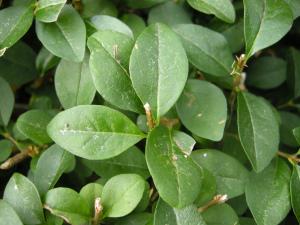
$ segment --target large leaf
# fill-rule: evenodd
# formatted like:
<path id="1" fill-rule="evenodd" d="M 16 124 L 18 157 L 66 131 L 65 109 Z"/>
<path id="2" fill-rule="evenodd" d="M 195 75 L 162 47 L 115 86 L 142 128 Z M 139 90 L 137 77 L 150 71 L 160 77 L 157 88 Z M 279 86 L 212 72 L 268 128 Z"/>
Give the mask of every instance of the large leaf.
<path id="1" fill-rule="evenodd" d="M 157 127 L 151 131 L 147 139 L 146 148 L 146 160 L 150 173 L 151 174 L 155 185 L 161 198 L 169 204 L 174 207 L 182 208 L 192 203 L 197 197 L 200 190 L 202 178 L 202 171 L 193 161 L 190 156 L 185 154 L 175 142 L 171 131 L 164 127 Z"/>
<path id="2" fill-rule="evenodd" d="M 191 205 L 184 207 L 186 208 L 178 209 L 174 208 L 169 205 L 161 199 L 160 198 L 155 208 L 154 221 L 154 225 L 172 224 L 173 225 L 206 225 L 206 224 L 201 215 L 197 210 L 197 208 L 195 205 Z"/>
<path id="3" fill-rule="evenodd" d="M 181 24 L 173 27 L 174 30 L 180 37 L 190 62 L 197 68 L 202 71 L 216 76 L 229 76 L 233 59 L 228 43 L 223 35 L 207 28 L 199 25 L 191 24 Z"/>
<path id="4" fill-rule="evenodd" d="M 39 0 L 35 11 L 36 19 L 42 22 L 48 23 L 53 22 L 55 22 L 58 18 L 59 14 L 67 1 L 68 0 Z"/>
<path id="5" fill-rule="evenodd" d="M 293 170 L 290 182 L 290 186 L 291 202 L 292 208 L 299 223 L 300 221 L 300 167 L 297 165 L 295 165 L 293 169 Z"/>
<path id="6" fill-rule="evenodd" d="M 185 127 L 193 133 L 201 137 L 215 141 L 218 141 L 222 139 L 227 117 L 227 106 L 226 99 L 224 95 L 220 89 L 216 86 L 206 81 L 196 80 L 188 80 L 188 81 L 184 90 L 176 105 L 177 111 L 180 118 Z"/>
<path id="7" fill-rule="evenodd" d="M 19 217 L 15 211 L 8 203 L 3 200 L 0 200 L 0 216 L 1 220 L 0 221 L 0 225 L 10 225 L 8 224 L 17 225 L 23 225 Z"/>
<path id="8" fill-rule="evenodd" d="M 45 47 L 52 53 L 57 56 L 67 60 L 72 61 L 79 62 L 83 60 L 85 51 L 86 34 L 86 30 L 85 25 L 83 21 L 80 16 L 72 6 L 66 5 L 62 10 L 56 22 L 52 23 L 48 23 L 36 22 L 36 32 L 39 39 Z"/>
<path id="9" fill-rule="evenodd" d="M 102 195 L 103 209 L 104 209 L 103 213 L 103 217 L 121 217 L 126 215 L 130 213 L 138 204 L 142 198 L 145 187 L 145 182 L 141 176 L 134 174 L 122 174 L 113 177 L 106 183 L 103 189 Z"/>
<path id="10" fill-rule="evenodd" d="M 0 124 L 7 125 L 10 119 L 11 115 L 12 114 L 15 100 L 14 98 L 14 94 L 10 86 L 7 82 L 7 81 L 0 77 L 0 96 L 1 94 L 0 103 Z"/>
<path id="11" fill-rule="evenodd" d="M 75 62 L 63 60 L 62 59 L 58 66 L 55 75 L 55 85 L 56 93 L 63 107 L 67 109 L 68 108 L 79 105 L 91 104 L 94 98 L 96 91 L 90 71 L 89 66 L 88 56 L 87 54 L 83 62 Z"/>
<path id="12" fill-rule="evenodd" d="M 270 106 L 264 99 L 251 94 L 249 93 L 243 92 L 238 94 L 238 129 L 240 140 L 246 154 L 252 165 L 253 169 L 257 172 L 262 171 L 270 162 L 275 155 L 278 150 L 279 140 L 279 129 L 277 121 L 273 112 Z"/>
<path id="13" fill-rule="evenodd" d="M 279 159 L 275 159 L 268 167 L 259 174 L 252 172 L 248 183 L 246 187 L 246 197 L 247 203 L 252 214 L 255 220 L 258 225 L 276 225 L 280 223 L 286 216 L 290 210 L 290 201 L 289 184 L 291 173 L 290 169 L 287 164 L 283 160 Z"/>
<path id="14" fill-rule="evenodd" d="M 45 208 L 55 215 L 64 219 L 67 223 L 75 225 L 87 224 L 92 216 L 92 214 L 85 199 L 72 189 L 66 188 L 56 188 L 47 192 L 45 199 Z"/>
<path id="15" fill-rule="evenodd" d="M 201 12 L 208 14 L 212 14 L 224 21 L 229 23 L 233 23 L 235 20 L 235 11 L 232 2 L 229 0 L 187 0 L 188 3 L 195 9 Z"/>
<path id="16" fill-rule="evenodd" d="M 101 30 L 91 36 L 88 40 L 88 45 L 91 52 L 90 62 L 90 66 L 95 86 L 97 90 L 105 100 L 118 107 L 126 110 L 130 110 L 136 112 L 143 112 L 143 107 L 133 88 L 129 75 L 127 71 L 130 53 L 134 44 L 133 39 L 121 33 L 108 30 Z"/>
<path id="17" fill-rule="evenodd" d="M 246 182 L 248 181 L 248 177 L 249 173 L 244 166 L 239 163 L 236 159 L 217 150 L 203 149 L 205 150 L 197 150 L 192 153 L 192 158 L 198 165 L 203 167 L 210 171 L 214 175 L 216 179 L 217 189 L 217 193 L 223 195 L 227 194 L 228 198 L 232 198 L 243 194 L 245 189 Z"/>
<path id="18" fill-rule="evenodd" d="M 140 132 L 133 122 L 132 122 L 125 116 L 121 113 L 117 111 L 104 106 L 99 106 L 92 105 L 88 106 L 77 106 L 59 113 L 50 123 L 48 126 L 48 133 L 54 141 L 65 149 L 76 155 L 84 158 L 93 160 L 111 158 L 121 153 L 139 141 L 144 138 L 144 134 Z"/>
<path id="19" fill-rule="evenodd" d="M 34 178 L 34 182 L 41 195 L 44 195 L 49 189 L 53 188 L 56 183 L 60 177 L 68 168 L 74 164 L 75 159 L 73 155 L 59 147 L 58 145 L 53 145 L 42 153 L 38 161 L 35 169 Z"/>
<path id="20" fill-rule="evenodd" d="M 11 46 L 17 42 L 29 29 L 32 23 L 33 19 L 33 7 L 31 6 L 13 6 L 1 10 L 0 13 L 0 25 L 1 29 L 0 36 L 0 50 Z"/>
<path id="21" fill-rule="evenodd" d="M 244 0 L 244 31 L 246 46 L 246 54 L 248 58 L 258 51 L 267 47 L 277 42 L 288 32 L 292 25 L 293 19 L 293 14 L 288 4 L 283 0 Z"/>
<path id="22" fill-rule="evenodd" d="M 5 201 L 9 203 L 16 212 L 24 224 L 39 224 L 44 221 L 43 208 L 39 194 L 33 183 L 29 179 L 18 173 L 15 173 L 10 179 L 5 188 L 3 198 Z"/>
<path id="23" fill-rule="evenodd" d="M 157 119 L 164 115 L 174 104 L 180 95 L 184 87 L 188 73 L 188 61 L 184 50 L 176 34 L 165 25 L 158 23 L 147 27 L 138 38 L 132 52 L 130 59 L 130 75 L 133 83 L 133 87 L 144 104 L 149 103 L 155 118 Z"/>

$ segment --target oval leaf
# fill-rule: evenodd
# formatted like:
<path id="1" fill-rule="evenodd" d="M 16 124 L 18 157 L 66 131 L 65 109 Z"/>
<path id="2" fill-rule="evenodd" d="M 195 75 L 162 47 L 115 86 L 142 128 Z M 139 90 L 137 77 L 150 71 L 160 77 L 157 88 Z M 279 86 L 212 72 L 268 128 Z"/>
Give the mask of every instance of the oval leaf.
<path id="1" fill-rule="evenodd" d="M 99 106 L 92 105 L 88 106 L 78 106 L 64 111 L 60 113 L 52 120 L 48 126 L 48 134 L 57 144 L 74 154 L 84 158 L 93 160 L 110 158 L 120 154 L 139 141 L 144 138 L 144 134 L 140 132 L 133 122 L 132 122 L 125 116 L 121 113 L 117 111 L 104 106 Z"/>
<path id="2" fill-rule="evenodd" d="M 0 77 L 0 96 L 1 94 L 0 103 L 0 124 L 2 124 L 5 126 L 7 126 L 9 122 L 11 115 L 12 114 L 15 100 L 14 98 L 14 94 L 10 86 L 7 81 Z"/>
<path id="3" fill-rule="evenodd" d="M 0 225 L 10 225 L 8 224 L 15 225 L 23 225 L 19 217 L 13 208 L 7 203 L 3 200 L 0 200 L 0 219 L 1 217 Z"/>

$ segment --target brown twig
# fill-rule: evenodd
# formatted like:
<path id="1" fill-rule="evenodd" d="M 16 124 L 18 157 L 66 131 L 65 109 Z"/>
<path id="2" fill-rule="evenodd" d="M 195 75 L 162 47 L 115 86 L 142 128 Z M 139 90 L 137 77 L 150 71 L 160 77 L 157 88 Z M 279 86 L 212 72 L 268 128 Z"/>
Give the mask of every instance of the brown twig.
<path id="1" fill-rule="evenodd" d="M 226 202 L 228 200 L 228 196 L 226 195 L 218 195 L 214 196 L 214 198 L 203 206 L 198 208 L 198 212 L 202 213 L 203 212 L 207 210 L 209 208 L 215 205 L 221 204 Z"/>
<path id="2" fill-rule="evenodd" d="M 290 161 L 294 163 L 300 163 L 300 158 L 299 158 L 295 155 L 290 154 L 280 151 L 278 151 L 277 154 L 278 155 L 289 160 Z"/>
<path id="3" fill-rule="evenodd" d="M 149 103 L 146 103 L 144 106 L 145 111 L 147 120 L 147 124 L 150 130 L 154 128 L 155 126 L 155 122 L 154 122 L 151 110 Z"/>
<path id="4" fill-rule="evenodd" d="M 96 198 L 95 201 L 94 207 L 95 211 L 93 221 L 92 219 L 92 224 L 94 225 L 98 225 L 100 221 L 101 216 L 103 211 L 103 207 L 101 203 L 101 198 Z"/>

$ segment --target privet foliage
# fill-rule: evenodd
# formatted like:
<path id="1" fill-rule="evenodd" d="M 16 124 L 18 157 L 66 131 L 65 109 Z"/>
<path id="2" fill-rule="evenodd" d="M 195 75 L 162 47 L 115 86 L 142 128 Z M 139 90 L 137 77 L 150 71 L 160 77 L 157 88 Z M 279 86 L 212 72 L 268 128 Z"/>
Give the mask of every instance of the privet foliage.
<path id="1" fill-rule="evenodd" d="M 271 225 L 300 223 L 300 161 L 298 149 L 300 145 L 300 52 L 299 48 L 300 28 L 300 0 L 80 0 L 0 0 L 0 196 L 0 225 L 100 225 Z"/>

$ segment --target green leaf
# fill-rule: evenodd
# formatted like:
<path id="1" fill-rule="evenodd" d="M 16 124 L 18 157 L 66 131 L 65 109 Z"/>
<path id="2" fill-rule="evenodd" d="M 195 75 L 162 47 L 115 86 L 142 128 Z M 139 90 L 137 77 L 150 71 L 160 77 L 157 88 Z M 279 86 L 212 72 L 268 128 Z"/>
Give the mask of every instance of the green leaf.
<path id="1" fill-rule="evenodd" d="M 197 210 L 197 209 L 195 205 L 190 205 L 185 207 L 181 209 L 173 208 L 161 199 L 160 198 L 155 208 L 154 221 L 154 225 L 170 224 L 175 225 L 206 225 L 206 224 L 201 215 Z"/>
<path id="2" fill-rule="evenodd" d="M 178 24 L 185 24 L 192 23 L 191 19 L 191 15 L 189 13 L 187 9 L 177 3 L 172 1 L 168 1 L 168 2 L 159 5 L 152 8 L 149 13 L 148 18 L 148 24 L 161 23 L 171 26 Z"/>
<path id="3" fill-rule="evenodd" d="M 135 14 L 124 14 L 122 17 L 122 21 L 129 26 L 133 33 L 135 40 L 146 27 L 146 24 L 142 17 L 139 16 Z"/>
<path id="4" fill-rule="evenodd" d="M 84 18 L 88 18 L 97 15 L 102 15 L 117 16 L 118 13 L 116 7 L 112 1 L 108 0 L 100 0 L 96 1 L 92 0 L 81 0 L 82 5 L 83 5 L 82 9 L 81 14 Z"/>
<path id="5" fill-rule="evenodd" d="M 93 81 L 89 66 L 89 57 L 90 56 L 86 55 L 83 62 L 76 62 L 61 60 L 56 70 L 55 77 L 55 85 L 56 93 L 62 105 L 65 109 L 73 107 L 79 105 L 86 105 L 91 104 L 94 98 L 96 91 Z"/>
<path id="6" fill-rule="evenodd" d="M 249 65 L 249 69 L 247 71 L 247 85 L 261 89 L 270 89 L 275 88 L 279 86 L 286 80 L 287 74 L 287 63 L 283 60 L 279 58 L 275 57 L 270 57 L 267 56 L 259 58 L 258 59 Z"/>
<path id="7" fill-rule="evenodd" d="M 52 142 L 51 138 L 48 136 L 47 131 L 46 129 L 48 124 L 51 120 L 53 118 L 53 114 L 51 111 L 39 110 L 29 110 L 21 115 L 18 119 L 16 125 L 17 125 L 17 129 L 25 136 L 30 139 L 34 142 L 40 145 L 46 144 Z"/>
<path id="8" fill-rule="evenodd" d="M 300 144 L 300 127 L 296 127 L 298 128 L 293 129 L 293 134 L 298 143 L 299 146 Z"/>
<path id="9" fill-rule="evenodd" d="M 289 5 L 291 9 L 293 12 L 294 19 L 295 19 L 300 16 L 300 2 L 297 0 L 285 0 Z"/>
<path id="10" fill-rule="evenodd" d="M 0 96 L 1 94 L 0 103 L 0 124 L 7 126 L 10 120 L 11 115 L 13 111 L 15 101 L 14 96 L 14 94 L 10 86 L 7 82 L 7 81 L 0 77 Z"/>
<path id="11" fill-rule="evenodd" d="M 238 106 L 237 111 L 238 115 L 238 131 L 241 143 L 247 156 L 251 163 L 253 168 L 256 172 L 260 172 L 266 167 L 267 167 L 275 155 L 278 150 L 279 140 L 279 129 L 277 121 L 273 112 L 271 108 L 267 102 L 262 98 L 251 94 L 246 92 L 242 92 L 238 94 Z"/>
<path id="12" fill-rule="evenodd" d="M 239 224 L 242 225 L 257 225 L 254 219 L 245 217 L 240 217 L 239 220 Z"/>
<path id="13" fill-rule="evenodd" d="M 196 141 L 190 136 L 185 133 L 180 131 L 174 130 L 172 134 L 173 141 L 181 150 L 184 154 L 189 155 L 190 155 L 196 143 Z"/>
<path id="14" fill-rule="evenodd" d="M 288 4 L 283 0 L 244 0 L 244 31 L 246 46 L 246 52 L 247 58 L 251 57 L 255 53 L 260 50 L 270 46 L 279 41 L 290 29 L 292 25 L 293 19 L 293 15 L 291 10 Z"/>
<path id="15" fill-rule="evenodd" d="M 56 22 L 52 23 L 42 23 L 38 21 L 36 23 L 36 32 L 39 39 L 46 48 L 53 54 L 66 60 L 80 62 L 83 60 L 85 51 L 86 33 L 85 25 L 83 21 L 80 16 L 72 6 L 66 5 L 62 10 Z"/>
<path id="16" fill-rule="evenodd" d="M 46 72 L 56 66 L 59 62 L 60 61 L 58 57 L 55 56 L 44 47 L 42 47 L 37 56 L 35 62 L 37 70 L 42 74 L 40 75 L 44 75 L 45 73 Z"/>
<path id="17" fill-rule="evenodd" d="M 147 139 L 146 148 L 146 160 L 150 173 L 151 174 L 156 188 L 161 198 L 173 207 L 180 208 L 184 207 L 192 203 L 197 197 L 200 190 L 202 178 L 202 173 L 200 167 L 197 166 L 190 157 L 183 152 L 175 142 L 171 131 L 164 127 L 157 127 L 151 131 Z"/>
<path id="18" fill-rule="evenodd" d="M 132 122 L 125 116 L 121 113 L 117 111 L 104 106 L 89 105 L 91 106 L 77 106 L 59 113 L 50 123 L 48 126 L 48 134 L 60 146 L 74 154 L 84 158 L 93 160 L 110 158 L 120 154 L 139 141 L 144 138 L 144 134 L 140 132 L 133 122 Z"/>
<path id="19" fill-rule="evenodd" d="M 132 214 L 126 217 L 122 218 L 121 218 L 114 224 L 117 225 L 153 225 L 153 215 L 149 213 L 143 212 L 145 213 Z"/>
<path id="20" fill-rule="evenodd" d="M 31 6 L 13 6 L 0 10 L 0 25 L 1 29 L 0 36 L 0 49 L 2 49 L 10 47 L 16 43 L 29 29 L 32 23 L 33 19 L 33 7 Z"/>
<path id="21" fill-rule="evenodd" d="M 300 126 L 300 117 L 296 114 L 289 112 L 285 111 L 281 111 L 280 114 L 281 119 L 280 130 L 280 141 L 286 145 L 293 147 L 295 147 L 299 146 L 299 145 L 296 139 L 293 134 L 293 129 Z"/>
<path id="22" fill-rule="evenodd" d="M 287 74 L 287 83 L 295 99 L 296 98 L 300 96 L 300 53 L 300 52 L 294 48 L 290 48 L 288 52 L 288 58 L 287 56 L 288 61 Z"/>
<path id="23" fill-rule="evenodd" d="M 102 196 L 102 202 L 104 211 L 103 212 L 103 217 L 121 217 L 126 215 L 133 211 L 138 204 L 142 198 L 145 187 L 145 182 L 141 176 L 134 174 L 122 174 L 113 177 L 109 180 L 108 180 L 103 189 Z"/>
<path id="24" fill-rule="evenodd" d="M 224 21 L 229 23 L 233 23 L 235 21 L 235 17 L 236 17 L 234 8 L 230 0 L 187 0 L 187 1 L 190 5 L 190 6 L 199 11 L 207 14 L 211 14 Z"/>
<path id="25" fill-rule="evenodd" d="M 39 192 L 42 196 L 45 195 L 48 190 L 53 188 L 59 179 L 62 174 L 67 171 L 70 165 L 74 164 L 75 159 L 73 155 L 59 147 L 58 145 L 53 145 L 44 151 L 38 160 L 35 171 L 34 176 L 34 182 Z"/>
<path id="26" fill-rule="evenodd" d="M 39 0 L 37 3 L 37 5 L 35 11 L 36 19 L 40 21 L 45 23 L 49 23 L 57 21 L 59 15 L 61 11 L 65 4 L 66 4 L 67 0 Z"/>
<path id="27" fill-rule="evenodd" d="M 222 139 L 225 126 L 227 118 L 227 106 L 226 99 L 224 95 L 220 89 L 216 86 L 206 81 L 191 79 L 187 83 L 183 92 L 176 105 L 177 110 L 179 117 L 186 128 L 196 135 L 210 140 L 218 141 Z"/>
<path id="28" fill-rule="evenodd" d="M 85 199 L 89 206 L 91 212 L 93 212 L 92 214 L 94 215 L 95 202 L 96 198 L 97 198 L 101 197 L 103 188 L 103 186 L 97 183 L 91 183 L 87 184 L 83 187 L 81 189 L 79 194 Z"/>
<path id="29" fill-rule="evenodd" d="M 119 174 L 130 173 L 134 173 L 140 175 L 146 179 L 150 176 L 145 159 L 144 154 L 137 147 L 133 146 L 129 148 L 129 149 L 117 156 L 109 159 L 103 160 L 84 160 L 83 162 L 86 166 L 92 170 L 99 176 L 106 178 L 110 178 L 114 176 Z"/>
<path id="30" fill-rule="evenodd" d="M 123 34 L 131 38 L 133 38 L 133 34 L 130 28 L 124 23 L 118 19 L 114 17 L 105 15 L 98 15 L 94 16 L 88 21 L 89 29 L 91 29 L 95 31 L 100 30 L 108 30 L 118 32 Z"/>
<path id="31" fill-rule="evenodd" d="M 22 175 L 18 173 L 14 173 L 14 175 L 10 179 L 5 188 L 3 198 L 5 201 L 9 203 L 16 212 L 24 224 L 39 224 L 44 221 L 43 208 L 40 197 L 37 190 L 34 185 L 29 179 Z"/>
<path id="32" fill-rule="evenodd" d="M 144 104 L 148 103 L 150 106 L 154 116 L 157 120 L 166 113 L 167 113 L 177 100 L 183 90 L 188 74 L 188 61 L 184 50 L 179 40 L 172 30 L 165 25 L 157 23 L 146 28 L 138 38 L 131 54 L 129 68 L 133 86 L 138 95 Z"/>
<path id="33" fill-rule="evenodd" d="M 92 215 L 87 203 L 86 200 L 73 190 L 68 188 L 56 188 L 47 192 L 45 199 L 45 208 L 51 212 L 51 214 L 55 215 L 64 219 L 68 223 L 75 225 L 80 225 L 88 223 L 90 218 Z"/>
<path id="34" fill-rule="evenodd" d="M 0 162 L 2 162 L 6 160 L 11 154 L 13 149 L 13 144 L 8 140 L 0 140 Z"/>
<path id="35" fill-rule="evenodd" d="M 193 151 L 191 156 L 195 163 L 202 167 L 206 169 L 214 175 L 216 179 L 217 189 L 217 193 L 224 195 L 226 194 L 230 199 L 243 194 L 245 189 L 246 182 L 248 181 L 248 177 L 249 173 L 247 169 L 242 165 L 236 159 L 217 150 L 207 149 Z"/>
<path id="36" fill-rule="evenodd" d="M 192 64 L 197 68 L 202 71 L 216 76 L 229 76 L 233 59 L 229 46 L 227 41 L 223 35 L 219 33 L 202 26 L 193 24 L 180 24 L 173 27 L 174 31 L 180 36 L 182 43 L 187 53 L 188 58 L 191 64 Z"/>
<path id="37" fill-rule="evenodd" d="M 136 112 L 144 112 L 143 107 L 133 88 L 129 75 L 127 71 L 130 53 L 134 44 L 133 39 L 121 33 L 108 30 L 99 31 L 91 36 L 88 40 L 88 45 L 91 52 L 90 63 L 90 67 L 96 89 L 106 101 L 120 108 Z"/>
<path id="38" fill-rule="evenodd" d="M 207 225 L 235 225 L 239 224 L 239 219 L 236 213 L 229 205 L 225 204 L 221 204 L 219 205 L 215 205 L 209 208 L 205 211 L 202 214 L 203 218 Z"/>
<path id="39" fill-rule="evenodd" d="M 300 167 L 297 165 L 295 165 L 293 169 L 293 170 L 290 182 L 290 186 L 291 202 L 292 207 L 295 215 L 299 223 L 300 221 Z"/>
<path id="40" fill-rule="evenodd" d="M 139 0 L 125 0 L 126 4 L 130 7 L 135 8 L 148 8 L 158 4 L 163 3 L 169 0 L 141 0 L 143 1 Z"/>
<path id="41" fill-rule="evenodd" d="M 258 174 L 252 172 L 248 183 L 246 187 L 246 197 L 247 203 L 252 214 L 255 220 L 258 225 L 276 225 L 280 223 L 286 216 L 290 210 L 290 201 L 289 184 L 290 180 L 291 172 L 287 164 L 283 160 L 279 159 L 275 159 L 265 170 Z"/>
<path id="42" fill-rule="evenodd" d="M 0 216 L 1 220 L 0 221 L 0 225 L 10 225 L 8 224 L 15 225 L 23 225 L 19 217 L 15 211 L 8 203 L 3 200 L 0 200 Z"/>

